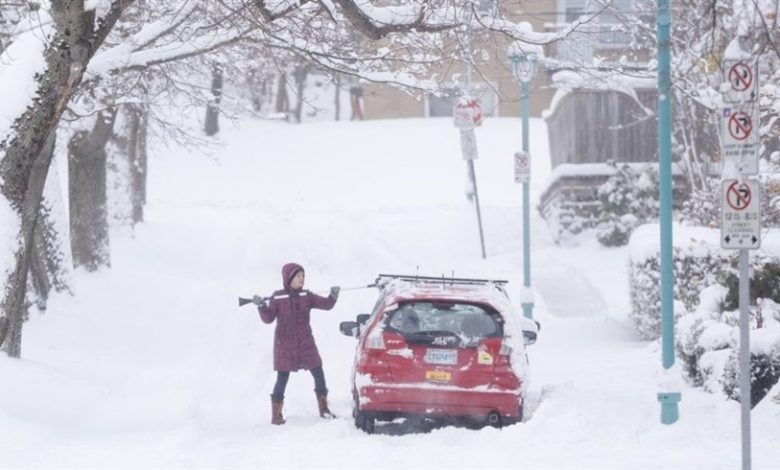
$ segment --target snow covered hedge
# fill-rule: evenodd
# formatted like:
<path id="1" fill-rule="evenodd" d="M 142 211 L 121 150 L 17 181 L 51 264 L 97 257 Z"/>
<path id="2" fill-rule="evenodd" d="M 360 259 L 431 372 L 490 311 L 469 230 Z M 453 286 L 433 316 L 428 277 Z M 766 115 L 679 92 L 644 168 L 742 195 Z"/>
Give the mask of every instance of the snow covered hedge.
<path id="1" fill-rule="evenodd" d="M 681 302 L 683 310 L 692 311 L 699 302 L 699 294 L 705 287 L 715 284 L 719 281 L 718 276 L 730 263 L 735 254 L 719 249 L 719 232 L 711 229 L 698 227 L 685 227 L 675 224 L 673 229 L 674 239 L 673 269 L 676 279 L 686 281 L 674 283 L 674 298 Z M 654 339 L 659 337 L 661 332 L 661 317 L 659 239 L 660 230 L 658 224 L 646 224 L 636 228 L 629 241 L 629 285 L 632 310 L 630 317 L 636 329 L 643 339 Z M 676 311 L 676 316 L 682 312 Z"/>
<path id="2" fill-rule="evenodd" d="M 677 354 L 689 382 L 711 392 L 722 392 L 731 399 L 739 400 L 739 373 L 738 354 L 739 326 L 737 251 L 720 249 L 720 231 L 715 229 L 675 226 L 674 235 L 675 314 Z M 780 379 L 780 235 L 773 231 L 762 240 L 763 249 L 751 251 L 751 367 L 752 383 L 751 404 L 757 404 Z M 645 225 L 636 230 L 630 241 L 630 280 L 632 307 L 631 317 L 638 331 L 644 338 L 653 339 L 660 336 L 660 276 L 658 250 L 658 225 Z"/>

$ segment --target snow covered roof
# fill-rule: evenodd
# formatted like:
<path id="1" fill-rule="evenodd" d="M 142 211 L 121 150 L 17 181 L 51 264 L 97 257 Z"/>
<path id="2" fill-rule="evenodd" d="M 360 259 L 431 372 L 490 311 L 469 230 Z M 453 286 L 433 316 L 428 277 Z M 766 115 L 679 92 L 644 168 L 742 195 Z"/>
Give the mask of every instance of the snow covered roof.
<path id="1" fill-rule="evenodd" d="M 382 288 L 389 304 L 405 300 L 425 298 L 430 298 L 484 303 L 492 306 L 501 311 L 505 311 L 508 297 L 502 286 L 506 281 L 483 280 L 484 282 L 471 282 L 453 281 L 443 277 L 440 281 L 431 277 L 411 277 L 381 279 L 378 283 Z M 511 304 L 508 310 L 511 311 Z"/>

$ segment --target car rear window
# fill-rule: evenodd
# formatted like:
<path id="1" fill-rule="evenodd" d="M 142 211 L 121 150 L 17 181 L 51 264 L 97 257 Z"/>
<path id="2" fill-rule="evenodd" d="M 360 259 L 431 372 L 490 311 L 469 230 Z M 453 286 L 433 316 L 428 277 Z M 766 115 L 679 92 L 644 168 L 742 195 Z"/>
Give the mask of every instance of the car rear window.
<path id="1" fill-rule="evenodd" d="M 439 332 L 450 333 L 467 340 L 502 335 L 502 329 L 497 314 L 477 305 L 462 303 L 432 302 L 410 302 L 401 304 L 399 308 L 391 313 L 387 324 L 389 328 L 405 335 L 430 332 Z"/>

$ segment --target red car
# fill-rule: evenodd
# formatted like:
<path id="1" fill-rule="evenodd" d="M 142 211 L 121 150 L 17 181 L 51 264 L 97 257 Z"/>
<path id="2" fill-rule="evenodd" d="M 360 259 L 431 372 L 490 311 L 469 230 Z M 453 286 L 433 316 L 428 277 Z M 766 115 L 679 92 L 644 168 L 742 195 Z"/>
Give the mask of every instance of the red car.
<path id="1" fill-rule="evenodd" d="M 357 321 L 341 322 L 340 327 L 342 334 L 359 338 L 353 372 L 353 414 L 356 426 L 368 433 L 373 433 L 376 420 L 389 421 L 399 418 L 421 417 L 436 421 L 482 425 L 503 426 L 521 421 L 523 416 L 523 388 L 529 366 L 524 346 L 535 342 L 539 324 L 515 313 L 504 287 L 507 281 L 454 278 L 446 278 L 380 274 L 376 282 L 380 296 L 372 314 L 357 315 Z"/>

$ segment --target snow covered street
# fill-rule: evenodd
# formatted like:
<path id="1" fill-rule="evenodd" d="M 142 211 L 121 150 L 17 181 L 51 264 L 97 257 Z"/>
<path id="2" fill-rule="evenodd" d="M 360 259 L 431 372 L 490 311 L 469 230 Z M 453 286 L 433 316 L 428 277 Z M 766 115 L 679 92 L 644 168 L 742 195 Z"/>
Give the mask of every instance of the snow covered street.
<path id="1" fill-rule="evenodd" d="M 536 209 L 532 215 L 532 282 L 535 292 L 534 317 L 542 323 L 539 341 L 528 349 L 532 376 L 526 422 L 502 429 L 472 430 L 450 427 L 412 434 L 390 424 L 373 435 L 364 434 L 352 424 L 349 380 L 356 340 L 339 334 L 338 323 L 370 311 L 376 299 L 375 289 L 344 290 L 333 311 L 312 311 L 312 326 L 323 360 L 335 421 L 319 419 L 311 376 L 305 370 L 292 375 L 287 391 L 284 426 L 270 425 L 273 326 L 262 324 L 254 306 L 237 307 L 237 296 L 266 295 L 281 287 L 280 266 L 293 260 L 306 268 L 306 287 L 316 292 L 371 284 L 379 272 L 507 279 L 518 313 L 522 271 L 522 190 L 513 180 L 512 154 L 520 145 L 520 119 L 490 118 L 476 131 L 480 156 L 475 162 L 488 257 L 481 259 L 475 209 L 465 196 L 466 168 L 450 118 L 291 125 L 247 120 L 219 135 L 225 144 L 210 157 L 184 149 L 168 149 L 157 142 L 151 150 L 147 220 L 132 235 L 122 230 L 112 234 L 112 268 L 95 274 L 76 273 L 74 296 L 56 294 L 46 313 L 27 322 L 21 361 L 0 357 L 0 372 L 14 387 L 0 387 L 0 468 L 151 469 L 155 468 L 348 469 L 520 468 L 549 469 L 735 469 L 740 463 L 739 404 L 697 389 L 683 388 L 679 423 L 664 427 L 656 398 L 660 359 L 659 343 L 638 340 L 628 321 L 627 248 L 608 249 L 588 238 L 579 246 L 556 246 Z M 753 417 L 753 469 L 777 469 L 780 444 L 778 414 Z M 531 121 L 532 208 L 550 173 L 544 121 Z"/>

